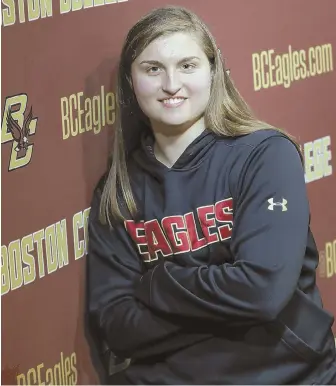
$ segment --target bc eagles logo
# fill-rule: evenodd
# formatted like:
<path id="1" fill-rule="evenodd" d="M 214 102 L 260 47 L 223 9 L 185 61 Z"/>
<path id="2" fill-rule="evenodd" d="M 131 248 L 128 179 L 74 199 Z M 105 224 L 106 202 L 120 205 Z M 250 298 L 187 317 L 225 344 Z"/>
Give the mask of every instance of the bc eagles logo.
<path id="1" fill-rule="evenodd" d="M 12 146 L 10 154 L 8 170 L 11 171 L 28 165 L 31 160 L 34 145 L 29 138 L 35 134 L 38 118 L 34 118 L 33 115 L 32 106 L 27 114 L 26 111 L 28 98 L 26 94 L 20 94 L 6 98 L 2 118 L 1 139 L 1 143 L 4 144 L 11 142 Z"/>
<path id="2" fill-rule="evenodd" d="M 29 114 L 25 117 L 22 129 L 19 125 L 13 118 L 11 114 L 11 109 L 8 110 L 7 115 L 7 128 L 11 133 L 13 137 L 13 139 L 17 142 L 17 146 L 14 150 L 18 152 L 21 150 L 27 150 L 28 148 L 28 138 L 30 130 L 29 126 L 32 119 L 32 109 L 31 107 Z"/>

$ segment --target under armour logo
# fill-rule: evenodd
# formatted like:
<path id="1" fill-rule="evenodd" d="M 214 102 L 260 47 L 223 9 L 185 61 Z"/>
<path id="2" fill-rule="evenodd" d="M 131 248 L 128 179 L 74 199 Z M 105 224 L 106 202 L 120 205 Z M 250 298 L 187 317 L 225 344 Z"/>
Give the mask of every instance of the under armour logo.
<path id="1" fill-rule="evenodd" d="M 274 202 L 274 200 L 275 199 L 271 198 L 267 200 L 270 205 L 268 206 L 268 210 L 272 210 L 273 211 L 275 206 L 280 206 L 282 207 L 282 211 L 287 211 L 287 201 L 286 199 L 282 199 L 282 202 Z"/>

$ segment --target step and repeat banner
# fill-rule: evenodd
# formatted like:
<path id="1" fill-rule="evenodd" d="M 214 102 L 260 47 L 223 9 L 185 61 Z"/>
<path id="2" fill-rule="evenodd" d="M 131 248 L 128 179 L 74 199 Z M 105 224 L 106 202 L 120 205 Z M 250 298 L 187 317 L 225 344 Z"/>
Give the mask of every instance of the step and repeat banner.
<path id="1" fill-rule="evenodd" d="M 97 384 L 99 380 L 84 333 L 83 318 L 85 287 L 85 259 L 87 247 L 87 225 L 93 188 L 104 170 L 111 145 L 116 104 L 114 80 L 122 42 L 129 28 L 144 14 L 156 7 L 168 4 L 165 0 L 2 0 L 1 13 L 2 55 L 1 145 L 2 197 L 1 280 L 2 308 L 2 384 L 64 384 Z M 335 115 L 336 57 L 335 0 L 289 0 L 235 0 L 173 0 L 170 4 L 185 6 L 199 14 L 211 28 L 232 77 L 242 94 L 260 118 L 291 132 L 302 145 L 305 161 L 305 176 L 311 204 L 312 227 L 320 253 L 320 262 L 317 273 L 325 307 L 336 315 L 336 179 L 336 119 Z"/>

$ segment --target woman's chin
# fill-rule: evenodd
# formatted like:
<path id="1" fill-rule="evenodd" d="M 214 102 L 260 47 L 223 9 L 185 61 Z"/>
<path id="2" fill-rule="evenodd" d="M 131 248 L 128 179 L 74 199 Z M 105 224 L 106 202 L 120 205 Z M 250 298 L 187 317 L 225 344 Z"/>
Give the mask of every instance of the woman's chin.
<path id="1" fill-rule="evenodd" d="M 173 122 L 169 121 L 170 122 L 162 122 L 158 125 L 153 126 L 154 131 L 165 133 L 169 132 L 170 133 L 174 133 L 178 134 L 183 132 L 187 130 L 190 126 L 190 124 L 186 121 L 178 121 Z"/>

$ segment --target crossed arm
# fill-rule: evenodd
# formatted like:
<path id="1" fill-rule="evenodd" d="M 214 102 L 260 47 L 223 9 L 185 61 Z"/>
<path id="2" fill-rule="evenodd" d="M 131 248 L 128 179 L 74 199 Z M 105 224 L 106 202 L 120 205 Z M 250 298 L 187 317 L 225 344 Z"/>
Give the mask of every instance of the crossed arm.
<path id="1" fill-rule="evenodd" d="M 101 224 L 98 219 L 100 194 L 96 191 L 92 202 L 89 221 L 89 247 L 87 259 L 87 301 L 89 317 L 91 327 L 100 333 L 101 339 L 107 343 L 112 352 L 121 357 L 134 359 L 158 355 L 177 349 L 191 343 L 204 339 L 205 335 L 183 331 L 182 323 L 175 322 L 174 317 L 167 315 L 162 316 L 156 311 L 150 309 L 135 298 L 135 287 L 144 273 L 140 260 L 130 239 L 123 227 L 116 227 L 112 230 L 107 226 Z M 181 322 L 182 318 L 177 318 Z"/>

